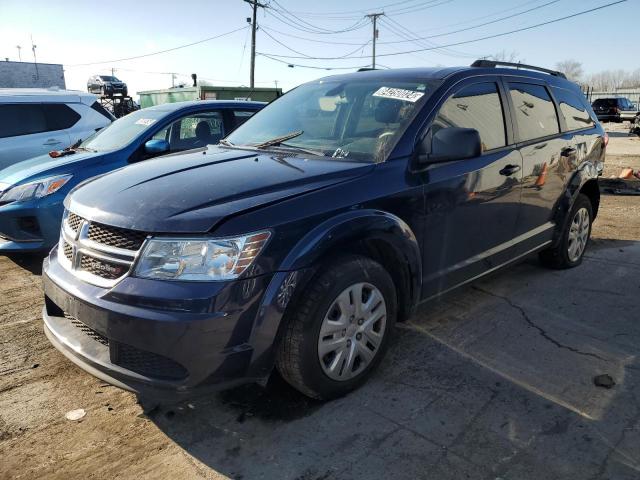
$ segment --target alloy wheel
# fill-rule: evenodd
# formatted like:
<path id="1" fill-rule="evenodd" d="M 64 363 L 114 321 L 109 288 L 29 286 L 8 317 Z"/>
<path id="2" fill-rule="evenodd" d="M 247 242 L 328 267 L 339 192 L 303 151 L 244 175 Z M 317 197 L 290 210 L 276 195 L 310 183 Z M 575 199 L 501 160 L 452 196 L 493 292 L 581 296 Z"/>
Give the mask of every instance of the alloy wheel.
<path id="1" fill-rule="evenodd" d="M 567 250 L 569 259 L 571 262 L 575 262 L 579 260 L 585 249 L 589 237 L 590 221 L 589 211 L 583 207 L 577 210 L 571 222 L 568 238 L 568 245 Z"/>

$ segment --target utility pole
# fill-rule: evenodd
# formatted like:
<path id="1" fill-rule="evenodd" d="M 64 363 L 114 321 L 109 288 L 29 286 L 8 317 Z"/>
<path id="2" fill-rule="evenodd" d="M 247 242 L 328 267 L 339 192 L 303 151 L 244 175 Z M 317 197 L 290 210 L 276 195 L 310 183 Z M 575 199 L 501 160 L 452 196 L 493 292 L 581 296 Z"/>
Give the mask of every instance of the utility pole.
<path id="1" fill-rule="evenodd" d="M 252 17 L 251 21 L 252 31 L 251 56 L 250 75 L 250 88 L 254 88 L 255 78 L 255 64 L 256 42 L 257 20 L 256 21 L 258 7 L 264 8 L 268 8 L 266 4 L 262 4 L 257 0 L 243 0 L 252 6 Z"/>
<path id="2" fill-rule="evenodd" d="M 375 69 L 376 55 L 376 41 L 378 36 L 377 23 L 377 18 L 380 16 L 384 16 L 384 12 L 379 12 L 381 13 L 376 13 L 365 15 L 372 20 L 373 29 L 372 48 L 372 68 Z"/>

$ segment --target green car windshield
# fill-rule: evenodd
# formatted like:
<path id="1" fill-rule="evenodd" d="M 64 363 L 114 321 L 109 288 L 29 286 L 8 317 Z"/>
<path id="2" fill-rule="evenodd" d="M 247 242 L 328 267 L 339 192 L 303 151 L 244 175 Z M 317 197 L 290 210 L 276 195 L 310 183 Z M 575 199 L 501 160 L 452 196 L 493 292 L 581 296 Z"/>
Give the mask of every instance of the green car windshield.
<path id="1" fill-rule="evenodd" d="M 321 81 L 300 86 L 266 107 L 226 138 L 226 145 L 260 148 L 297 149 L 301 156 L 314 155 L 336 159 L 375 162 L 384 161 L 402 134 L 440 82 L 431 80 L 335 80 Z"/>

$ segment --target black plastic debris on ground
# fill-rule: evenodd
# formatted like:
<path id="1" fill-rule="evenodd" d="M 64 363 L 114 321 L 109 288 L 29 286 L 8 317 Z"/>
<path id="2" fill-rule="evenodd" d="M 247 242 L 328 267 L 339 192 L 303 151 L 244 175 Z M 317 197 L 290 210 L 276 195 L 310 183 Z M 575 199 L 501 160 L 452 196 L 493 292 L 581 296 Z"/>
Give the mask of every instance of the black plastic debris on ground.
<path id="1" fill-rule="evenodd" d="M 607 374 L 603 374 L 601 375 L 595 376 L 593 380 L 595 385 L 602 388 L 611 389 L 615 384 L 615 382 L 611 376 Z"/>

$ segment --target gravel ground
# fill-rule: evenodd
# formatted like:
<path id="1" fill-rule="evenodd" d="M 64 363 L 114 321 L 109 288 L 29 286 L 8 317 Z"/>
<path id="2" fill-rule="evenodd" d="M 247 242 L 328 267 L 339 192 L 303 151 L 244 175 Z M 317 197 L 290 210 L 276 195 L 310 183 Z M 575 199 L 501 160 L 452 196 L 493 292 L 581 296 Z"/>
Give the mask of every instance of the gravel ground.
<path id="1" fill-rule="evenodd" d="M 362 389 L 338 401 L 322 404 L 307 400 L 276 378 L 266 390 L 251 385 L 189 403 L 163 407 L 145 416 L 133 395 L 104 384 L 77 368 L 50 346 L 42 331 L 39 258 L 0 257 L 0 478 L 26 479 L 43 478 L 262 478 L 310 480 L 395 478 L 400 479 L 640 479 L 640 327 L 637 314 L 640 289 L 640 197 L 604 196 L 589 251 L 582 267 L 568 271 L 547 271 L 530 260 L 459 291 L 430 306 L 399 328 L 384 365 Z M 594 375 L 610 374 L 617 384 L 610 390 L 593 385 Z M 80 421 L 68 421 L 64 414 L 82 407 L 87 413 Z M 622 137 L 612 137 L 611 146 L 615 147 Z"/>

